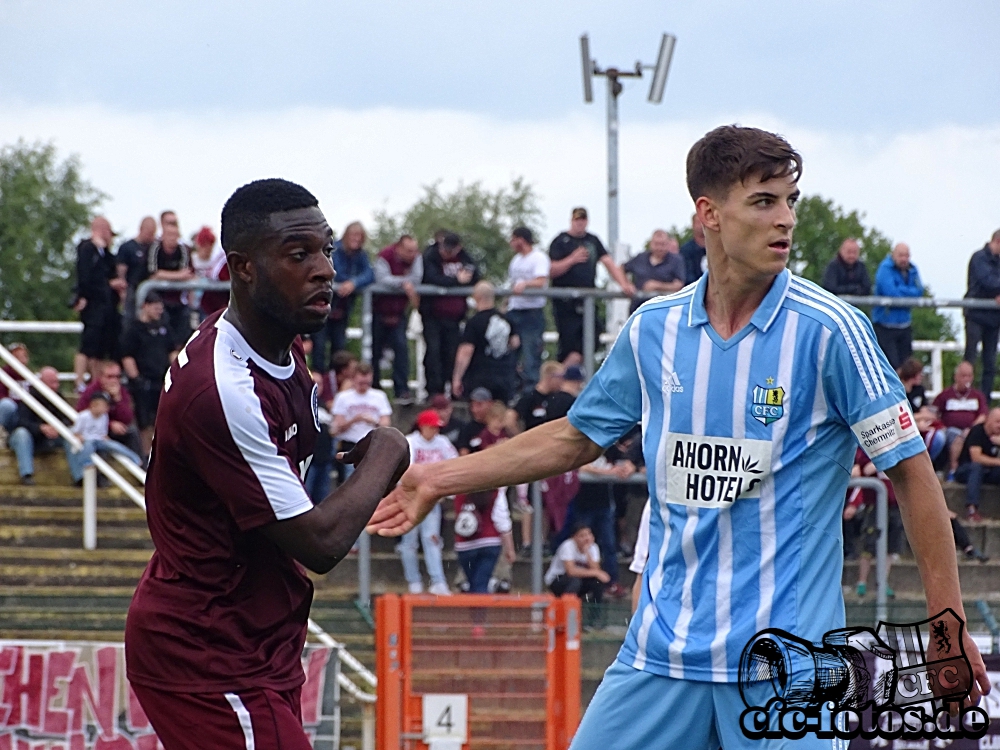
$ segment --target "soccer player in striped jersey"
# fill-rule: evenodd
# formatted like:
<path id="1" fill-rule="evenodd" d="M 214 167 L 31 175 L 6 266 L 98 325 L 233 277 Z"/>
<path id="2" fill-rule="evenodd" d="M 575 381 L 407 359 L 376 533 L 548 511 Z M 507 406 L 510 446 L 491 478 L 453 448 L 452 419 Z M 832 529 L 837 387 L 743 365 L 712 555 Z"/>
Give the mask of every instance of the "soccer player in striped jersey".
<path id="1" fill-rule="evenodd" d="M 778 627 L 816 643 L 827 630 L 843 626 L 841 510 L 856 444 L 892 479 L 932 615 L 950 607 L 964 619 L 955 553 L 943 494 L 912 418 L 903 387 L 877 345 L 871 325 L 860 312 L 787 270 L 801 167 L 801 156 L 781 137 L 753 128 L 723 125 L 695 143 L 687 158 L 687 183 L 706 236 L 708 271 L 696 284 L 642 305 L 630 318 L 605 361 L 565 418 L 530 430 L 490 452 L 424 468 L 411 466 L 398 488 L 381 503 L 369 528 L 390 536 L 409 529 L 441 496 L 552 476 L 592 460 L 636 423 L 641 423 L 652 507 L 649 548 L 639 605 L 617 660 L 609 669 L 578 730 L 572 749 L 785 747 L 784 741 L 748 740 L 740 730 L 741 699 L 736 678 L 741 651 L 758 630 Z M 989 687 L 982 659 L 967 633 L 964 646 L 973 668 L 972 702 Z M 808 733 L 794 747 L 829 748 L 833 743 Z"/>

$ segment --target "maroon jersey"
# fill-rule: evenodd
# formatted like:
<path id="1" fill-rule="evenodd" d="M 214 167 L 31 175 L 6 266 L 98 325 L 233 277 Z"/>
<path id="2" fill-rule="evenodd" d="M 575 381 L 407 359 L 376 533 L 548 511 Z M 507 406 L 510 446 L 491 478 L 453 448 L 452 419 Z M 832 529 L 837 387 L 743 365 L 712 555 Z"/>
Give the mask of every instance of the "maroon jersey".
<path id="1" fill-rule="evenodd" d="M 127 671 L 131 682 L 166 691 L 195 693 L 267 688 L 278 691 L 293 689 L 305 682 L 300 662 L 313 588 L 301 565 L 262 534 L 259 527 L 309 511 L 313 506 L 301 482 L 312 456 L 318 431 L 316 391 L 297 340 L 288 366 L 278 366 L 261 358 L 219 312 L 205 320 L 176 358 L 166 376 L 158 410 L 146 491 L 148 525 L 156 548 L 130 605 L 125 636 Z"/>

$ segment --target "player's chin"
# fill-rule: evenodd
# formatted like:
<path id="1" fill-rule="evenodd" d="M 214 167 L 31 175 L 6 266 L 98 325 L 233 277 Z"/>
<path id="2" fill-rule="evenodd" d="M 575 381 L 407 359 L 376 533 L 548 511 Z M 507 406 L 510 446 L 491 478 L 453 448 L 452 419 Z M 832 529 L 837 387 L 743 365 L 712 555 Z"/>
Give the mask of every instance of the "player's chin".
<path id="1" fill-rule="evenodd" d="M 295 330 L 301 334 L 310 334 L 318 332 L 324 327 L 329 316 L 331 307 L 329 304 L 325 305 L 312 304 L 302 307 L 295 316 Z"/>

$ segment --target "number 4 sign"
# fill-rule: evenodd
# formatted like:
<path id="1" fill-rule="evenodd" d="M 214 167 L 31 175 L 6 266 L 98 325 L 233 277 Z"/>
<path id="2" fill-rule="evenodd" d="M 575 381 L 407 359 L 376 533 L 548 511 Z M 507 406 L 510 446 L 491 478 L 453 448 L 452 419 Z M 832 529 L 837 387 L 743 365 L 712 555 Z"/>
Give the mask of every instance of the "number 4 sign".
<path id="1" fill-rule="evenodd" d="M 468 741 L 467 726 L 467 720 L 468 696 L 464 694 L 424 694 L 422 704 L 422 721 L 424 741 L 435 739 L 449 739 L 464 743 Z"/>

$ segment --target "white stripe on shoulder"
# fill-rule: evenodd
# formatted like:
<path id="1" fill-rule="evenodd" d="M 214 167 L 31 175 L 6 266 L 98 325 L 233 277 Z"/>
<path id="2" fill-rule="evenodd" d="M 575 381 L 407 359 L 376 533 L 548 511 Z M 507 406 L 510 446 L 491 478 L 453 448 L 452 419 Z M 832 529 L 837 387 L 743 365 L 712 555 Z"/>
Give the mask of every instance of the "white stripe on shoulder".
<path id="1" fill-rule="evenodd" d="M 278 454 L 276 445 L 271 440 L 269 431 L 247 362 L 231 351 L 224 338 L 217 335 L 214 351 L 215 382 L 229 431 L 242 456 L 257 478 L 269 502 L 277 520 L 292 518 L 310 510 L 313 506 L 300 479 L 287 460 Z"/>
<path id="2" fill-rule="evenodd" d="M 242 731 L 244 736 L 245 750 L 255 750 L 255 740 L 250 713 L 246 708 L 240 697 L 234 693 L 224 693 L 225 697 L 236 714 Z"/>
<path id="3" fill-rule="evenodd" d="M 809 292 L 811 296 L 823 299 L 843 313 L 854 331 L 856 325 L 856 332 L 871 358 L 871 365 L 874 369 L 876 378 L 881 384 L 883 392 L 888 392 L 889 386 L 878 360 L 878 353 L 881 349 L 877 342 L 868 331 L 867 320 L 861 311 L 846 303 L 843 300 L 813 283 L 799 278 L 798 288 Z"/>
<path id="4" fill-rule="evenodd" d="M 691 284 L 673 293 L 658 296 L 651 298 L 640 305 L 635 312 L 639 312 L 643 308 L 650 305 L 666 302 L 670 302 L 683 301 L 694 294 L 696 284 Z"/>
<path id="5" fill-rule="evenodd" d="M 789 294 L 789 299 L 822 312 L 832 319 L 839 329 L 844 340 L 851 354 L 870 400 L 874 400 L 884 392 L 879 382 L 873 375 L 872 371 L 867 363 L 868 358 L 864 350 L 859 347 L 847 324 L 838 311 L 815 300 L 793 292 Z"/>
<path id="6" fill-rule="evenodd" d="M 835 310 L 845 322 L 855 339 L 863 359 L 869 371 L 874 389 L 879 396 L 890 389 L 878 360 L 879 345 L 873 340 L 866 327 L 858 318 L 861 313 L 848 305 L 837 297 L 809 282 L 795 278 L 795 289 L 818 303 L 817 309 Z"/>

